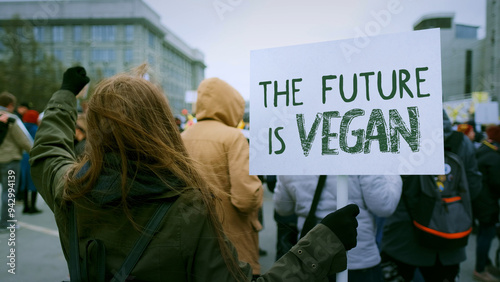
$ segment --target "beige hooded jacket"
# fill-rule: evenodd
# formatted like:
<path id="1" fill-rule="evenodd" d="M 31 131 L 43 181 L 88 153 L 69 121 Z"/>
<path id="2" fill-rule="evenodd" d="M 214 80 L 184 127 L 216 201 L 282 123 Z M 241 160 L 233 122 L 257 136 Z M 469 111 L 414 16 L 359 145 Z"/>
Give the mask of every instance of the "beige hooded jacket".
<path id="1" fill-rule="evenodd" d="M 228 194 L 222 198 L 224 211 L 221 215 L 224 231 L 236 248 L 240 260 L 250 263 L 254 274 L 260 274 L 258 232 L 262 227 L 258 220 L 258 210 L 262 206 L 263 196 L 262 184 L 257 176 L 249 175 L 249 143 L 240 130 L 236 127 L 243 117 L 245 102 L 239 92 L 223 80 L 216 78 L 210 78 L 202 81 L 198 89 L 198 96 L 196 104 L 196 117 L 198 122 L 182 133 L 182 137 L 190 156 L 202 164 L 202 171 L 213 185 Z"/>

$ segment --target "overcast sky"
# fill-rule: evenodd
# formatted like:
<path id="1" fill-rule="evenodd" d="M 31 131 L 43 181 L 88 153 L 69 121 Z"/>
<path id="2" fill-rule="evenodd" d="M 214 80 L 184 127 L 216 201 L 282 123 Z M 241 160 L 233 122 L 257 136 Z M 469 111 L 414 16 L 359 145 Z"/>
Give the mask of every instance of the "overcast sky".
<path id="1" fill-rule="evenodd" d="M 362 33 L 383 34 L 411 31 L 415 23 L 424 15 L 438 13 L 454 13 L 456 23 L 479 26 L 479 37 L 484 37 L 486 18 L 486 0 L 386 0 L 382 1 L 364 0 L 351 1 L 325 0 L 312 0 L 306 1 L 290 0 L 159 0 L 143 0 L 148 4 L 160 15 L 162 23 L 190 46 L 204 52 L 206 66 L 205 77 L 218 77 L 233 85 L 248 101 L 249 96 L 250 50 L 360 37 Z"/>

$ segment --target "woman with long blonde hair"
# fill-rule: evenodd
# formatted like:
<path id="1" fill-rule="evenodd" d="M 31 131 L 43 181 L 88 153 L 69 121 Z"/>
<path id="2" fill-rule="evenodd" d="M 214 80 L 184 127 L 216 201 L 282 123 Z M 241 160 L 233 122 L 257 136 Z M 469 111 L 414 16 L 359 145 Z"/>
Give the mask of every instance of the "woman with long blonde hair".
<path id="1" fill-rule="evenodd" d="M 82 67 L 69 68 L 64 75 L 61 89 L 54 94 L 48 104 L 33 147 L 30 153 L 33 179 L 43 198 L 54 213 L 65 258 L 69 263 L 74 253 L 71 249 L 72 230 L 76 230 L 79 255 L 77 265 L 83 265 L 81 276 L 90 281 L 98 281 L 97 273 L 104 273 L 104 280 L 123 281 L 128 278 L 137 281 L 250 281 L 251 270 L 248 264 L 239 262 L 235 250 L 224 234 L 218 216 L 218 196 L 199 173 L 194 162 L 190 159 L 183 144 L 166 98 L 160 89 L 142 77 L 144 65 L 133 74 L 120 74 L 104 80 L 97 85 L 88 104 L 87 119 L 87 140 L 83 155 L 77 159 L 74 152 L 73 139 L 77 115 L 75 95 L 90 81 Z M 281 281 L 285 275 L 299 275 L 310 278 L 325 277 L 328 272 L 345 269 L 345 251 L 356 244 L 356 206 L 349 206 L 342 210 L 330 215 L 267 273 L 257 280 L 264 281 Z M 146 226 L 153 215 L 165 203 L 171 204 L 150 241 L 129 274 L 120 273 L 122 265 L 138 239 L 149 231 Z M 101 268 L 98 262 L 104 255 L 104 264 Z M 72 281 L 79 281 L 79 277 L 71 277 Z M 312 258 L 315 266 L 308 265 Z M 74 265 L 70 263 L 70 274 Z M 319 273 L 315 267 L 322 267 Z M 95 250 L 106 249 L 101 253 Z"/>

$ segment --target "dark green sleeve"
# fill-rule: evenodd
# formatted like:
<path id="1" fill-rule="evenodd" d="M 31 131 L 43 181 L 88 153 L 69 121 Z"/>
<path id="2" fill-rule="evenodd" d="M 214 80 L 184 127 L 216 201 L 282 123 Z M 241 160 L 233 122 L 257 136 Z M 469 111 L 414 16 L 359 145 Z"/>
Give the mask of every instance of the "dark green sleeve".
<path id="1" fill-rule="evenodd" d="M 262 282 L 267 281 L 328 281 L 326 276 L 341 272 L 347 268 L 347 255 L 344 247 L 336 235 L 327 227 L 322 224 L 318 224 L 304 237 L 286 254 L 281 258 L 264 274 L 256 281 Z"/>
<path id="2" fill-rule="evenodd" d="M 256 280 L 261 282 L 268 281 L 327 281 L 327 275 L 331 275 L 344 270 L 347 268 L 347 255 L 343 245 L 335 234 L 327 227 L 319 223 L 287 253 L 279 260 L 265 273 Z M 198 239 L 190 242 L 196 246 L 188 246 L 190 240 L 185 240 L 182 247 L 196 250 L 192 256 L 192 262 L 189 267 L 192 281 L 234 281 L 222 257 L 218 243 L 207 222 L 194 224 L 192 217 L 189 222 L 200 229 L 193 232 L 197 235 Z M 252 272 L 248 263 L 240 262 L 240 268 L 250 282 Z M 237 255 L 236 251 L 230 243 L 230 246 L 236 259 Z M 184 234 L 183 237 L 187 239 L 190 235 Z"/>
<path id="3" fill-rule="evenodd" d="M 62 189 L 64 186 L 64 177 L 71 165 L 75 162 L 74 145 L 73 141 L 77 114 L 76 107 L 76 97 L 69 91 L 65 90 L 61 90 L 54 93 L 45 110 L 43 118 L 38 130 L 34 141 L 34 145 L 30 153 L 31 174 L 35 185 L 49 207 L 54 211 L 55 206 L 62 197 Z"/>

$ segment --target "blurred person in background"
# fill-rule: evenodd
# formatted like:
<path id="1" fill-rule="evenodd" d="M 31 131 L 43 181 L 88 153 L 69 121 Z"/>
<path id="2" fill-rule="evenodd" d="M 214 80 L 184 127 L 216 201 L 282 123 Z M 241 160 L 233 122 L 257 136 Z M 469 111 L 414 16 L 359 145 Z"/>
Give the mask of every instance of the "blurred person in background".
<path id="1" fill-rule="evenodd" d="M 37 190 L 33 182 L 31 175 L 29 160 L 29 152 L 25 151 L 23 154 L 23 157 L 21 161 L 21 176 L 20 185 L 19 189 L 24 196 L 24 203 L 23 214 L 35 214 L 43 212 L 36 207 L 37 195 Z M 23 116 L 23 121 L 26 128 L 30 134 L 30 135 L 34 140 L 38 127 L 37 121 L 39 114 L 36 110 L 27 110 Z"/>
<path id="2" fill-rule="evenodd" d="M 6 92 L 0 93 L 0 115 L 5 115 L 12 118 L 13 122 L 10 122 L 4 139 L 0 146 L 0 175 L 2 187 L 2 200 L 0 224 L 0 232 L 5 232 L 9 230 L 5 229 L 10 226 L 7 220 L 11 219 L 8 212 L 9 194 L 9 188 L 16 193 L 16 199 L 21 199 L 22 195 L 19 191 L 19 181 L 21 177 L 20 163 L 23 155 L 23 151 L 30 151 L 33 144 L 33 140 L 26 128 L 20 119 L 13 113 L 16 105 L 16 98 L 13 94 Z"/>
<path id="3" fill-rule="evenodd" d="M 19 118 L 20 119 L 22 120 L 24 114 L 31 108 L 29 104 L 29 103 L 24 102 L 19 104 L 14 112 Z"/>
<path id="4" fill-rule="evenodd" d="M 497 228 L 499 221 L 499 215 L 500 209 L 498 201 L 500 197 L 500 154 L 499 150 L 500 142 L 500 126 L 493 125 L 486 129 L 487 139 L 482 142 L 480 147 L 476 150 L 476 156 L 479 170 L 482 175 L 482 183 L 483 187 L 477 197 L 472 201 L 473 213 L 475 219 L 479 222 L 478 227 L 476 241 L 476 260 L 474 272 L 474 279 L 481 281 L 500 281 L 500 270 L 494 266 L 489 256 L 489 254 L 492 242 L 497 233 Z"/>
<path id="5" fill-rule="evenodd" d="M 439 250 L 423 246 L 418 242 L 414 233 L 414 228 L 410 214 L 406 205 L 405 197 L 413 196 L 415 186 L 410 179 L 415 180 L 414 176 L 403 176 L 403 191 L 402 198 L 393 214 L 385 220 L 381 244 L 381 251 L 385 261 L 396 264 L 398 273 L 403 277 L 404 281 L 412 281 L 417 269 L 426 281 L 455 281 L 459 274 L 460 267 L 460 263 L 466 260 L 466 251 L 465 247 L 457 247 L 443 250 Z M 446 147 L 446 141 L 450 138 L 455 139 L 455 137 L 460 141 L 457 147 L 453 152 L 459 157 L 464 168 L 471 201 L 477 196 L 481 190 L 481 174 L 478 169 L 474 145 L 467 136 L 461 135 L 452 129 L 451 121 L 443 109 L 443 133 Z"/>
<path id="6" fill-rule="evenodd" d="M 254 276 L 258 276 L 260 272 L 259 253 L 259 240 L 258 233 L 262 228 L 258 215 L 263 202 L 263 191 L 261 179 L 254 175 L 249 175 L 249 144 L 242 132 L 237 127 L 244 115 L 245 101 L 239 92 L 226 82 L 218 78 L 210 78 L 202 81 L 199 86 L 196 104 L 196 114 L 197 122 L 190 127 L 181 134 L 183 141 L 190 156 L 201 164 L 201 170 L 212 186 L 216 187 L 229 196 L 222 197 L 223 212 L 220 219 L 225 233 L 234 245 L 238 253 L 240 260 L 247 262 L 252 266 Z"/>
<path id="7" fill-rule="evenodd" d="M 476 136 L 476 134 L 474 128 L 473 129 L 472 125 L 467 124 L 463 123 L 465 124 L 460 124 L 457 126 L 457 130 L 458 132 L 462 132 L 465 135 L 472 141 L 474 141 Z"/>
<path id="8" fill-rule="evenodd" d="M 358 232 L 358 245 L 348 252 L 348 282 L 383 282 L 383 275 L 380 265 L 381 259 L 379 250 L 376 241 L 376 227 L 374 215 L 381 217 L 386 217 L 391 215 L 398 205 L 402 191 L 402 181 L 400 176 L 380 175 L 348 176 L 348 186 L 349 190 L 348 201 L 359 206 L 360 212 L 357 218 L 359 223 Z M 310 175 L 293 176 L 279 175 L 273 197 L 276 212 L 282 216 L 288 216 L 296 214 L 298 218 L 297 227 L 300 235 L 302 233 L 304 224 L 311 208 L 318 182 L 318 176 Z M 326 179 L 315 214 L 317 222 L 327 214 L 337 210 L 337 176 L 329 175 Z M 330 277 L 329 281 L 335 281 L 335 277 Z"/>

